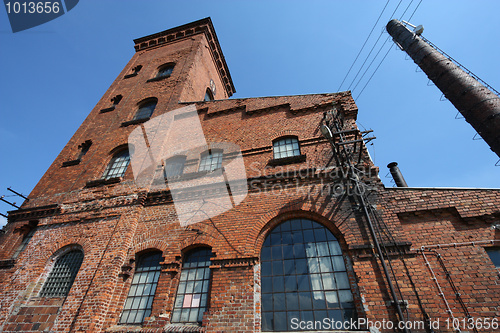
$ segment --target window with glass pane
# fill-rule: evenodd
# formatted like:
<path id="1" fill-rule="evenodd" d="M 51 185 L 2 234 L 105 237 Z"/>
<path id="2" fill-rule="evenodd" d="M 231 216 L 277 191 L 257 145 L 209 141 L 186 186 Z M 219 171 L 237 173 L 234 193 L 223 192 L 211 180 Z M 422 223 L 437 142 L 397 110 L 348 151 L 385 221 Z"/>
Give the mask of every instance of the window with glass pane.
<path id="1" fill-rule="evenodd" d="M 33 228 L 24 236 L 22 241 L 19 247 L 17 248 L 12 257 L 12 259 L 16 259 L 19 255 L 21 253 L 22 253 L 29 243 L 35 232 L 36 232 L 36 228 Z"/>
<path id="2" fill-rule="evenodd" d="M 207 89 L 206 92 L 204 99 L 204 101 L 213 101 L 214 99 L 212 91 L 209 89 Z"/>
<path id="3" fill-rule="evenodd" d="M 150 118 L 157 104 L 157 100 L 151 100 L 140 104 L 140 105 L 138 110 L 133 120 L 144 119 Z"/>
<path id="4" fill-rule="evenodd" d="M 210 265 L 211 249 L 207 248 L 199 248 L 189 252 L 186 256 L 183 262 L 181 274 L 172 316 L 172 322 L 193 323 L 201 323 L 203 315 L 207 307 L 207 302 L 210 280 Z"/>
<path id="5" fill-rule="evenodd" d="M 341 249 L 337 240 L 331 232 L 319 223 L 306 219 L 291 219 L 277 226 L 266 238 L 262 248 L 261 257 L 261 277 L 262 331 L 292 331 L 291 320 L 295 318 L 300 321 L 322 321 L 327 318 L 337 321 L 349 320 L 356 317 L 352 294 Z"/>
<path id="6" fill-rule="evenodd" d="M 57 259 L 52 270 L 48 276 L 40 293 L 40 297 L 56 297 L 67 296 L 75 279 L 83 260 L 84 256 L 82 250 L 73 250 L 68 252 Z"/>
<path id="7" fill-rule="evenodd" d="M 186 156 L 175 156 L 171 158 L 170 158 L 165 161 L 164 175 L 166 179 L 174 177 L 179 176 L 183 173 L 183 171 L 186 159 Z"/>
<path id="8" fill-rule="evenodd" d="M 130 161 L 130 158 L 128 150 L 124 150 L 115 154 L 108 165 L 104 173 L 103 178 L 108 179 L 115 177 L 122 177 L 124 174 Z"/>
<path id="9" fill-rule="evenodd" d="M 490 247 L 485 249 L 487 253 L 491 260 L 497 268 L 500 268 L 500 247 Z"/>
<path id="10" fill-rule="evenodd" d="M 159 69 L 159 70 L 156 77 L 159 78 L 166 77 L 170 76 L 174 68 L 174 64 L 168 64 L 163 66 Z"/>
<path id="11" fill-rule="evenodd" d="M 152 307 L 153 300 L 161 270 L 160 262 L 162 261 L 162 253 L 157 251 L 155 252 L 149 252 L 139 257 L 128 295 L 125 304 L 120 320 L 119 324 L 141 324 L 146 317 L 150 316 Z"/>
<path id="12" fill-rule="evenodd" d="M 223 155 L 222 151 L 217 151 L 211 150 L 202 154 L 200 163 L 199 167 L 199 171 L 213 171 L 219 168 L 221 168 L 222 164 L 222 159 Z"/>
<path id="13" fill-rule="evenodd" d="M 274 159 L 276 159 L 294 156 L 300 156 L 300 151 L 299 144 L 297 138 L 291 137 L 280 139 L 273 143 Z"/>

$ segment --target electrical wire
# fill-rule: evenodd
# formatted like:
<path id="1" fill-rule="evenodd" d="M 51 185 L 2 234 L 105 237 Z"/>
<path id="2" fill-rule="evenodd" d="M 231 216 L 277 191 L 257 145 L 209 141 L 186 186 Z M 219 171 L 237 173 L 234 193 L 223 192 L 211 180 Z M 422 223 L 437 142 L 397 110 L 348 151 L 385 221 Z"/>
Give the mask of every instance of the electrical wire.
<path id="1" fill-rule="evenodd" d="M 348 88 L 349 91 L 351 87 L 352 87 L 357 78 L 359 74 L 362 70 L 364 66 L 368 60 L 371 54 L 376 47 L 378 43 L 384 32 L 384 30 L 383 28 L 379 36 L 375 42 L 372 48 L 366 57 L 363 63 L 359 69 L 356 75 L 352 81 Z M 398 4 L 394 10 L 390 17 L 394 17 L 395 14 L 401 4 L 403 0 L 400 0 Z"/>
<path id="2" fill-rule="evenodd" d="M 390 1 L 391 0 L 388 0 L 385 5 L 370 32 L 364 43 L 361 48 L 352 64 L 351 65 L 347 73 L 341 83 L 337 91 L 341 91 L 340 90 L 343 84 L 347 78 L 353 67 L 360 55 L 367 43 L 370 37 L 379 21 L 385 10 Z"/>

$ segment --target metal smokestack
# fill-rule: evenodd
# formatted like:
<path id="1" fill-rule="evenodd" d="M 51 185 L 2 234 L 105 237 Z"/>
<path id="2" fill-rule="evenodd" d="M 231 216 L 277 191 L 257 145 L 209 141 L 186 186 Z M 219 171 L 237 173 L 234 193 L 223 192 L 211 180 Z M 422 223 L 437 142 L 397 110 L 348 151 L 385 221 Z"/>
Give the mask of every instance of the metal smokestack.
<path id="1" fill-rule="evenodd" d="M 398 188 L 399 187 L 408 187 L 408 186 L 400 170 L 397 165 L 399 164 L 396 162 L 392 162 L 387 165 L 387 166 L 390 170 L 390 172 Z"/>
<path id="2" fill-rule="evenodd" d="M 458 110 L 496 154 L 500 157 L 500 97 L 487 88 L 426 42 L 416 34 L 412 32 L 399 21 L 395 19 L 389 22 L 386 27 L 388 32 L 401 47 L 427 75 L 430 80 L 442 91 L 444 95 Z"/>

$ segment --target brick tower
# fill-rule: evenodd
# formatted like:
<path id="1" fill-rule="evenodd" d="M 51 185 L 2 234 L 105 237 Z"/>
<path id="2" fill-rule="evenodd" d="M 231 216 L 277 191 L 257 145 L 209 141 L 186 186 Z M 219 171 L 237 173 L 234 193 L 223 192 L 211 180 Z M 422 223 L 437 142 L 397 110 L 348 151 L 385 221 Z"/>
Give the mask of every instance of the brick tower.
<path id="1" fill-rule="evenodd" d="M 499 253 L 500 191 L 488 189 L 384 188 L 366 149 L 367 132 L 360 132 L 356 125 L 357 109 L 350 92 L 274 97 L 230 99 L 235 90 L 211 20 L 207 18 L 135 40 L 136 53 L 55 160 L 20 209 L 11 212 L 0 239 L 0 331 L 103 332 L 243 332 L 317 330 L 368 330 L 367 320 L 374 324 L 406 318 L 423 324 L 414 332 L 430 332 L 439 318 L 442 332 L 453 332 L 444 324 L 454 318 L 493 318 L 499 315 L 498 272 L 492 262 Z M 182 145 L 197 136 L 188 130 L 199 127 L 206 144 L 157 159 L 152 157 L 160 139 L 172 133 L 153 126 L 167 119 L 186 123 L 191 126 L 170 143 Z M 154 163 L 145 168 L 150 183 L 141 182 L 135 158 L 142 153 Z M 136 131 L 142 135 L 141 147 L 129 139 Z"/>

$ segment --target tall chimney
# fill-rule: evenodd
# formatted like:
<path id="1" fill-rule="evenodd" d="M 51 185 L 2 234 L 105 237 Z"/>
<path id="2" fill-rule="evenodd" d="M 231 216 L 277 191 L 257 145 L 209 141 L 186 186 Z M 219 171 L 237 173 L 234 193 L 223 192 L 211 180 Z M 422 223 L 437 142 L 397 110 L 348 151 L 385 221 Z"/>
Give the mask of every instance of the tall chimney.
<path id="1" fill-rule="evenodd" d="M 393 19 L 386 26 L 387 31 L 402 48 L 427 75 L 430 80 L 442 91 L 444 95 L 458 110 L 496 154 L 500 157 L 500 97 L 491 91 L 426 42 L 416 34 L 407 29 L 400 21 Z"/>
<path id="2" fill-rule="evenodd" d="M 396 162 L 392 162 L 387 165 L 393 178 L 397 187 L 408 187 L 408 186 L 399 168 L 398 167 L 398 163 Z"/>

